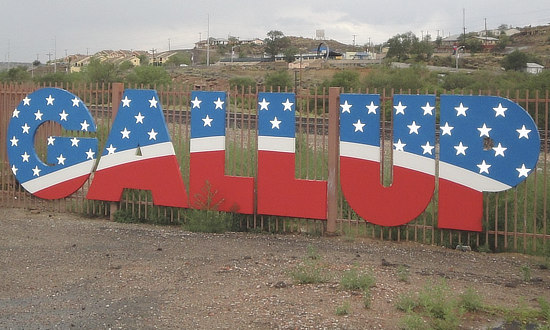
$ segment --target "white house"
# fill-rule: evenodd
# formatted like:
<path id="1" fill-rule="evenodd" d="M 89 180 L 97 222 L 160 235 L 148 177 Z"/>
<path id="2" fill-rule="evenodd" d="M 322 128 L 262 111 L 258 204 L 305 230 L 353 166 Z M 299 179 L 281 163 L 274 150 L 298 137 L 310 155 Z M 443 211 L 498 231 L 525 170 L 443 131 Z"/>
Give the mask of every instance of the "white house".
<path id="1" fill-rule="evenodd" d="M 525 70 L 527 73 L 536 74 L 543 72 L 544 66 L 541 65 L 536 63 L 526 63 L 526 67 Z"/>

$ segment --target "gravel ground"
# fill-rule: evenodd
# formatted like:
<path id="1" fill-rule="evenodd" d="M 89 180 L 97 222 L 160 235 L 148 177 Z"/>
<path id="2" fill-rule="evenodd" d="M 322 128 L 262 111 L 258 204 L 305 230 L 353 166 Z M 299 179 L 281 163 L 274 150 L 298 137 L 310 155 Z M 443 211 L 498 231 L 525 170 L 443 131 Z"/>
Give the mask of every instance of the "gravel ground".
<path id="1" fill-rule="evenodd" d="M 90 219 L 71 214 L 63 214 L 16 209 L 0 209 L 0 328 L 29 329 L 74 328 L 120 328 L 207 329 L 218 328 L 291 329 L 314 328 L 341 329 L 398 329 L 399 321 L 405 314 L 396 309 L 395 303 L 403 294 L 418 292 L 428 283 L 436 283 L 443 277 L 450 289 L 458 294 L 468 287 L 473 287 L 487 304 L 514 307 L 521 302 L 531 306 L 537 306 L 536 298 L 543 297 L 550 301 L 550 271 L 538 267 L 540 260 L 533 257 L 516 254 L 492 254 L 465 252 L 413 243 L 400 243 L 340 237 L 318 237 L 240 233 L 202 234 L 187 232 L 178 227 L 165 227 L 137 224 L 120 224 L 101 219 Z M 376 279 L 370 308 L 364 308 L 362 293 L 340 289 L 339 282 L 344 271 L 353 268 L 370 270 Z M 316 251 L 324 272 L 329 278 L 328 283 L 296 284 L 290 272 L 305 261 L 312 250 Z M 503 322 L 496 315 L 479 317 L 468 317 L 460 325 L 464 328 L 491 328 Z M 337 315 L 336 308 L 349 302 L 348 315 Z M 531 273 L 531 281 L 524 281 L 521 270 L 527 264 Z M 408 281 L 399 281 L 400 273 L 408 268 Z"/>

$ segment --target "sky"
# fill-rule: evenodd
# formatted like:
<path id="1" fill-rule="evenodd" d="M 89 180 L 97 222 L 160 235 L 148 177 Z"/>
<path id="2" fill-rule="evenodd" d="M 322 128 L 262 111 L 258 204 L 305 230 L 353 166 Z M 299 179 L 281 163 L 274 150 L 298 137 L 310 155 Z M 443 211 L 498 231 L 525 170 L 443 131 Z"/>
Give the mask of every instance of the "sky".
<path id="1" fill-rule="evenodd" d="M 467 32 L 483 30 L 486 22 L 488 30 L 504 24 L 520 27 L 550 24 L 550 0 L 452 0 L 388 0 L 380 1 L 342 0 L 338 1 L 282 0 L 271 1 L 167 0 L 140 1 L 128 0 L 0 0 L 0 62 L 31 62 L 37 59 L 42 62 L 72 54 L 92 54 L 105 49 L 150 50 L 161 51 L 192 48 L 199 38 L 205 39 L 207 35 L 216 38 L 226 38 L 230 35 L 242 39 L 265 38 L 268 31 L 278 30 L 289 36 L 315 37 L 317 30 L 324 30 L 326 39 L 332 39 L 348 44 L 362 45 L 369 43 L 379 44 L 398 34 L 410 31 L 419 37 L 428 33 L 434 39 L 439 35 L 445 36 L 463 33 L 463 16 Z"/>

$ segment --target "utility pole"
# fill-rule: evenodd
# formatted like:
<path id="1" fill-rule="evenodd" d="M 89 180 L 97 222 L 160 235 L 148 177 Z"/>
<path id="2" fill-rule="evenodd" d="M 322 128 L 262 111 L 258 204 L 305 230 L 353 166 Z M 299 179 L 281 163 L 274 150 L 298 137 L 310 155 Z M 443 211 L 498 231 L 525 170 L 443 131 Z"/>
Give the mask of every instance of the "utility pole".
<path id="1" fill-rule="evenodd" d="M 169 37 L 168 40 L 168 50 L 171 51 L 171 41 Z"/>
<path id="2" fill-rule="evenodd" d="M 206 65 L 209 66 L 210 62 L 210 50 L 209 43 L 210 45 L 209 38 L 210 38 L 209 31 L 209 15 L 208 13 L 207 20 L 207 41 L 206 39 L 207 47 L 207 52 Z"/>
<path id="3" fill-rule="evenodd" d="M 353 35 L 353 44 L 354 48 L 356 44 L 356 36 L 358 35 L 354 34 Z"/>
<path id="4" fill-rule="evenodd" d="M 466 35 L 465 18 L 465 8 L 463 8 L 463 42 L 465 45 L 466 41 Z"/>

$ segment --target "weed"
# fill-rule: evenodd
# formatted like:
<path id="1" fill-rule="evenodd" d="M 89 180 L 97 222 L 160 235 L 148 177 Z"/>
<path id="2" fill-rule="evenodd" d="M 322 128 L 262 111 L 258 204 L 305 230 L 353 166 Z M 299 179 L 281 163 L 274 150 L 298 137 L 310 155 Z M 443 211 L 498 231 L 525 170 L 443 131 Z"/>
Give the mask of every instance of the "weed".
<path id="1" fill-rule="evenodd" d="M 406 316 L 401 319 L 399 323 L 399 327 L 402 329 L 413 330 L 423 330 L 427 328 L 427 325 L 425 320 L 418 314 L 413 312 L 409 312 Z"/>
<path id="2" fill-rule="evenodd" d="M 340 316 L 347 315 L 349 314 L 350 310 L 350 303 L 349 301 L 345 301 L 342 305 L 337 307 L 336 310 L 336 315 Z"/>
<path id="3" fill-rule="evenodd" d="M 544 320 L 549 321 L 550 321 L 550 304 L 545 298 L 541 297 L 540 296 L 537 300 L 539 304 L 539 306 L 541 310 L 541 316 Z"/>
<path id="4" fill-rule="evenodd" d="M 345 271 L 340 281 L 340 285 L 342 289 L 347 290 L 367 290 L 375 284 L 375 279 L 373 275 L 368 272 L 361 272 L 355 268 Z"/>
<path id="5" fill-rule="evenodd" d="M 115 222 L 124 223 L 140 223 L 144 222 L 144 219 L 142 219 L 133 215 L 131 211 L 120 209 L 113 214 L 113 218 Z"/>
<path id="6" fill-rule="evenodd" d="M 363 292 L 363 306 L 368 309 L 370 309 L 372 302 L 372 294 L 370 290 L 371 289 L 364 289 Z"/>
<path id="7" fill-rule="evenodd" d="M 531 280 L 531 269 L 529 265 L 527 263 L 520 268 L 521 271 L 522 279 L 525 282 L 530 282 Z"/>
<path id="8" fill-rule="evenodd" d="M 410 273 L 409 268 L 404 265 L 399 265 L 397 270 L 398 280 L 401 282 L 409 282 L 409 277 Z"/>
<path id="9" fill-rule="evenodd" d="M 307 248 L 307 255 L 302 261 L 302 262 L 295 267 L 290 271 L 290 275 L 293 279 L 295 283 L 302 284 L 308 284 L 325 283 L 329 281 L 329 276 L 324 269 L 323 265 L 321 263 L 321 257 L 317 251 L 314 246 L 310 245 Z"/>
<path id="10" fill-rule="evenodd" d="M 483 304 L 480 296 L 473 288 L 469 287 L 459 296 L 459 306 L 468 312 L 477 312 L 483 310 Z"/>
<path id="11" fill-rule="evenodd" d="M 406 312 L 410 312 L 414 310 L 418 305 L 418 303 L 416 297 L 411 293 L 407 293 L 404 295 L 400 296 L 398 300 L 397 299 L 396 307 L 397 309 Z"/>

